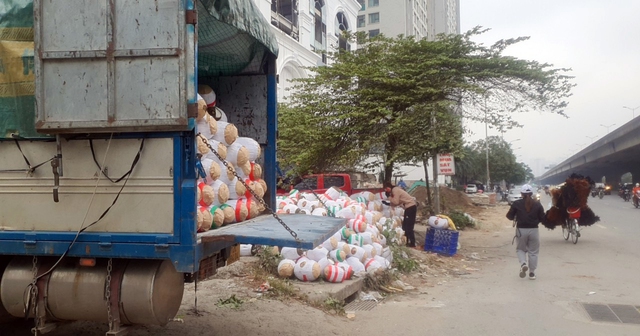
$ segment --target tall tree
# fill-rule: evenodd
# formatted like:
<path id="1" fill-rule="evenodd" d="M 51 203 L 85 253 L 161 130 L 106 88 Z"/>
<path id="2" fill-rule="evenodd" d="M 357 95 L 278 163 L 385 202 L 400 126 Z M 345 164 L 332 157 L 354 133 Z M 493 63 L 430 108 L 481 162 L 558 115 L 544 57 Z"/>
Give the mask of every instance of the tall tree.
<path id="1" fill-rule="evenodd" d="M 485 139 L 479 140 L 470 145 L 465 147 L 465 157 L 463 157 L 459 166 L 462 174 L 469 174 L 469 180 L 484 180 L 486 176 L 486 145 L 488 142 L 489 156 L 489 168 L 492 181 L 497 182 L 503 180 L 509 184 L 520 184 L 528 181 L 533 178 L 533 174 L 530 168 L 525 164 L 521 162 L 517 162 L 517 158 L 512 149 L 510 144 L 497 136 L 492 136 Z"/>
<path id="2" fill-rule="evenodd" d="M 486 31 L 478 28 L 461 35 L 441 36 L 435 41 L 419 40 L 409 37 L 388 38 L 381 35 L 371 39 L 357 35 L 359 48 L 353 52 L 338 52 L 331 54 L 333 61 L 331 66 L 313 68 L 314 77 L 299 79 L 291 97 L 288 107 L 279 109 L 280 133 L 278 145 L 282 160 L 296 167 L 299 173 L 324 170 L 333 166 L 354 166 L 376 148 L 384 153 L 385 180 L 390 182 L 394 164 L 401 162 L 422 162 L 428 157 L 438 153 L 459 152 L 462 148 L 462 118 L 487 120 L 497 128 L 513 125 L 509 115 L 514 112 L 535 109 L 562 114 L 572 85 L 562 69 L 555 69 L 548 65 L 501 55 L 505 48 L 524 39 L 501 40 L 489 47 L 475 43 L 470 39 Z"/>
<path id="3" fill-rule="evenodd" d="M 485 166 L 486 160 L 484 154 L 475 150 L 469 145 L 465 145 L 461 153 L 455 158 L 456 175 L 459 184 L 465 184 L 470 181 L 481 179 L 483 173 L 486 172 Z"/>

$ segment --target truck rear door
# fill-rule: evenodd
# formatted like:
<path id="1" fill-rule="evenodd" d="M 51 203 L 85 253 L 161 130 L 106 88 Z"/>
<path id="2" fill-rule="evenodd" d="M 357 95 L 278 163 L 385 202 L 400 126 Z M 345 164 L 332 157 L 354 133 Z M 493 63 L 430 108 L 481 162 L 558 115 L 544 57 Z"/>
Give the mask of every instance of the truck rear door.
<path id="1" fill-rule="evenodd" d="M 182 1 L 169 0 L 107 1 L 62 1 L 34 0 L 35 61 L 37 113 L 36 129 L 43 133 L 62 133 L 136 131 L 164 131 L 187 130 L 188 126 L 187 107 L 188 97 L 194 97 L 195 83 L 193 79 L 187 83 L 188 71 L 193 77 L 194 69 L 194 36 L 187 37 L 186 7 Z"/>

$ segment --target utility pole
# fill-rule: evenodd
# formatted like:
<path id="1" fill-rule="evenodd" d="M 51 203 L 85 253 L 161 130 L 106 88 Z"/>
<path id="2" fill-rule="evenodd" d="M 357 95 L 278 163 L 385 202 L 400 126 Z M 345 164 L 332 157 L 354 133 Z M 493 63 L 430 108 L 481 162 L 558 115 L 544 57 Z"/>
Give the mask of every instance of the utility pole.
<path id="1" fill-rule="evenodd" d="M 486 162 L 486 179 L 487 183 L 486 188 L 489 189 L 484 192 L 488 192 L 490 189 L 491 191 L 490 182 L 489 152 L 488 131 L 487 114 L 486 95 L 485 97 L 484 105 L 485 109 L 484 113 L 485 131 L 485 140 Z"/>
<path id="2" fill-rule="evenodd" d="M 633 108 L 625 106 L 622 107 L 624 108 L 632 111 L 632 118 L 635 118 L 635 110 L 639 108 L 640 108 L 640 106 Z"/>
<path id="3" fill-rule="evenodd" d="M 434 183 L 433 182 L 434 190 L 433 210 L 436 215 L 440 214 L 440 199 L 439 195 L 438 176 L 437 158 L 438 154 L 437 151 L 434 151 L 432 158 L 433 179 Z M 434 135 L 434 139 L 437 136 L 436 131 L 436 120 L 435 111 L 432 111 L 432 126 Z"/>
<path id="4" fill-rule="evenodd" d="M 486 134 L 485 139 L 486 159 L 487 182 L 487 184 L 486 188 L 491 189 L 490 186 L 490 180 L 489 161 L 489 147 L 488 136 L 487 125 L 485 121 Z"/>
<path id="5" fill-rule="evenodd" d="M 607 130 L 607 135 L 609 132 L 610 127 L 612 127 L 616 125 L 615 122 L 614 124 L 608 125 L 600 124 L 600 126 L 605 127 Z"/>
<path id="6" fill-rule="evenodd" d="M 432 161 L 434 184 L 433 182 L 434 188 L 434 211 L 436 215 L 441 213 L 440 212 L 440 204 L 439 200 L 440 200 L 439 194 L 438 177 L 437 157 L 437 153 L 432 157 Z"/>

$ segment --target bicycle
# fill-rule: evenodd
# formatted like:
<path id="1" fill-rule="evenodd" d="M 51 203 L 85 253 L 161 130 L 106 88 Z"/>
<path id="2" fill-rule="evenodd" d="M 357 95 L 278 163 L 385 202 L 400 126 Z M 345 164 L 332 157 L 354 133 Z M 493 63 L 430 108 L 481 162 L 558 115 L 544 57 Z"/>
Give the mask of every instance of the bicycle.
<path id="1" fill-rule="evenodd" d="M 563 238 L 568 241 L 571 236 L 573 244 L 577 244 L 578 240 L 580 236 L 578 220 L 580 217 L 580 208 L 570 208 L 566 210 L 568 211 L 569 217 L 562 226 Z"/>

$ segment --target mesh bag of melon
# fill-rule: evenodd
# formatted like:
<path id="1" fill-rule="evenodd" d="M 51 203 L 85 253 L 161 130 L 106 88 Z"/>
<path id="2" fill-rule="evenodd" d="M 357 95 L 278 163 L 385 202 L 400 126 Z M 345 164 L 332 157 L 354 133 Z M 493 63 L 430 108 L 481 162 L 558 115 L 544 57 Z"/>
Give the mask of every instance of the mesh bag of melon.
<path id="1" fill-rule="evenodd" d="M 238 131 L 235 125 L 227 122 L 219 121 L 218 122 L 217 132 L 214 134 L 212 134 L 211 138 L 224 144 L 228 146 L 232 145 L 238 137 Z"/>
<path id="2" fill-rule="evenodd" d="M 208 158 L 201 159 L 201 163 L 205 173 L 205 182 L 210 185 L 215 181 L 219 179 L 221 175 L 222 171 L 219 162 L 213 160 Z"/>
<path id="3" fill-rule="evenodd" d="M 213 117 L 206 113 L 206 109 L 204 116 L 200 116 L 200 114 L 196 120 L 196 129 L 197 133 L 199 133 L 207 139 L 211 139 L 213 135 L 218 132 L 218 123 Z M 200 113 L 201 107 L 201 103 L 204 100 L 199 100 L 198 113 Z"/>
<path id="4" fill-rule="evenodd" d="M 211 146 L 223 160 L 226 160 L 227 154 L 227 147 L 223 144 L 215 140 L 211 139 L 206 140 L 198 136 L 197 141 L 198 154 L 199 152 L 203 158 L 214 160 L 220 163 L 220 159 L 210 150 L 209 146 Z M 220 166 L 223 167 L 223 165 Z"/>
<path id="5" fill-rule="evenodd" d="M 344 269 L 338 265 L 330 265 L 325 268 L 322 273 L 325 280 L 329 282 L 335 283 L 339 283 L 344 281 L 347 273 L 346 273 Z"/>
<path id="6" fill-rule="evenodd" d="M 327 256 L 329 252 L 325 247 L 319 246 L 315 248 L 306 252 L 306 256 L 310 259 L 318 262 L 323 258 L 327 257 Z"/>
<path id="7" fill-rule="evenodd" d="M 305 258 L 300 258 L 296 263 L 294 267 L 294 274 L 299 280 L 304 281 L 314 281 L 319 278 L 321 272 L 320 265 L 316 262 L 312 260 Z"/>
<path id="8" fill-rule="evenodd" d="M 227 185 L 218 180 L 211 185 L 213 189 L 216 196 L 212 204 L 215 205 L 221 205 L 227 203 L 230 198 L 230 191 Z"/>
<path id="9" fill-rule="evenodd" d="M 237 200 L 246 196 L 247 189 L 246 189 L 245 185 L 240 182 L 237 178 L 234 178 L 234 179 L 228 182 L 227 184 L 229 191 L 229 199 Z"/>
<path id="10" fill-rule="evenodd" d="M 213 218 L 213 222 L 211 228 L 211 229 L 215 229 L 220 227 L 224 225 L 224 219 L 225 217 L 224 212 L 221 208 L 221 205 L 210 205 L 208 209 L 210 213 L 211 213 Z"/>
<path id="11" fill-rule="evenodd" d="M 202 100 L 198 100 L 198 116 L 196 120 L 196 131 L 202 135 L 206 140 L 214 140 L 230 147 L 235 142 L 238 137 L 238 131 L 235 125 L 224 121 L 216 121 L 214 117 L 210 115 L 206 112 L 206 103 Z M 204 115 L 201 115 L 202 105 L 204 104 L 205 111 Z M 245 153 L 248 161 L 249 153 L 247 149 Z M 243 144 L 237 144 L 241 146 Z"/>
<path id="12" fill-rule="evenodd" d="M 248 179 L 254 181 L 260 181 L 262 178 L 262 168 L 259 164 L 249 161 L 243 165 L 236 166 L 236 170 L 239 176 L 244 179 Z"/>
<path id="13" fill-rule="evenodd" d="M 197 231 L 200 232 L 208 231 L 211 227 L 213 223 L 213 214 L 209 211 L 208 207 L 200 207 L 197 212 Z"/>
<path id="14" fill-rule="evenodd" d="M 242 198 L 235 200 L 230 200 L 226 203 L 233 209 L 234 215 L 230 223 L 227 224 L 245 221 L 245 220 L 254 218 L 258 216 L 260 212 L 260 208 L 255 200 Z M 225 218 L 225 222 L 228 220 Z"/>
<path id="15" fill-rule="evenodd" d="M 261 156 L 261 147 L 257 141 L 251 138 L 247 137 L 238 137 L 235 142 L 236 143 L 243 146 L 247 149 L 249 161 L 254 162 Z"/>
<path id="16" fill-rule="evenodd" d="M 235 142 L 232 144 L 227 146 L 227 161 L 233 165 L 237 167 L 242 167 L 249 163 L 249 168 L 250 170 L 249 152 L 247 148 L 240 144 Z"/>

